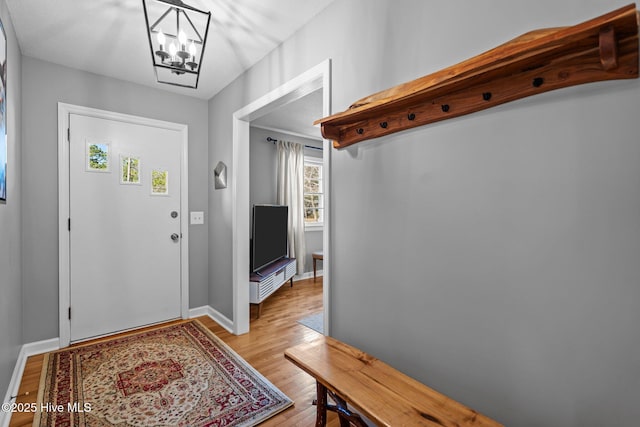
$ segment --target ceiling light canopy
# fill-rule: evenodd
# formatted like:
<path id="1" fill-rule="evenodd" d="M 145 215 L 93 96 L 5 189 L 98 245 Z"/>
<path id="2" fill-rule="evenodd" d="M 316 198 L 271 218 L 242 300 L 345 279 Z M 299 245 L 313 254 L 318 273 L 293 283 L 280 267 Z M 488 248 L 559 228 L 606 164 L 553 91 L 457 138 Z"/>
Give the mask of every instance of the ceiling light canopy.
<path id="1" fill-rule="evenodd" d="M 184 87 L 197 88 L 211 14 L 187 5 L 180 0 L 142 0 L 145 16 L 147 31 L 156 78 L 158 82 Z"/>

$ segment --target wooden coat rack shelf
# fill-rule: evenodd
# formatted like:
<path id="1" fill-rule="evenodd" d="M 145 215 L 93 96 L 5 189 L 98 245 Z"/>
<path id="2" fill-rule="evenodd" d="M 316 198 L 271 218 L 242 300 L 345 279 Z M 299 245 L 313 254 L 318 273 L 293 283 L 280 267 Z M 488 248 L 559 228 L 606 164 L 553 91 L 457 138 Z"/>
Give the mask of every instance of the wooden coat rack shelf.
<path id="1" fill-rule="evenodd" d="M 638 78 L 638 30 L 640 15 L 632 4 L 575 26 L 532 31 L 493 49 L 451 67 L 364 98 L 352 104 L 348 110 L 316 121 L 320 125 L 323 137 L 333 140 L 334 148 L 343 148 L 358 142 L 419 126 L 471 113 L 525 97 L 561 88 L 598 81 Z"/>

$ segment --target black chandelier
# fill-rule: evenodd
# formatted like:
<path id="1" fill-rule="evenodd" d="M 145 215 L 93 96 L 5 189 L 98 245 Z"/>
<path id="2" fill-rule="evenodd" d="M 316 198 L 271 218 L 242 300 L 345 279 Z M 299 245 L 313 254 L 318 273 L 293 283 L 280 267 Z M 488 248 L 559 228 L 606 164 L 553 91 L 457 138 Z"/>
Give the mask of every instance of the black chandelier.
<path id="1" fill-rule="evenodd" d="M 152 58 L 157 81 L 163 83 L 184 87 L 197 88 L 203 55 L 208 32 L 211 13 L 202 11 L 187 5 L 180 0 L 142 0 Z"/>

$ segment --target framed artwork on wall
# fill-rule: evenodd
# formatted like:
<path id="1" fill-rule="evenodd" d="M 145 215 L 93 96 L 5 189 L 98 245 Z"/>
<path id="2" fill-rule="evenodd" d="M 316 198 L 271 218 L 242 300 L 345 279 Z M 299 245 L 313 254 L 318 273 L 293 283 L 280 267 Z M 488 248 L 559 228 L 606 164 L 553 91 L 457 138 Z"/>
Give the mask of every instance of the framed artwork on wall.
<path id="1" fill-rule="evenodd" d="M 7 195 L 7 159 L 8 155 L 7 148 L 7 131 L 6 127 L 7 103 L 6 95 L 7 91 L 7 52 L 6 37 L 2 23 L 0 20 L 0 203 L 6 203 Z"/>

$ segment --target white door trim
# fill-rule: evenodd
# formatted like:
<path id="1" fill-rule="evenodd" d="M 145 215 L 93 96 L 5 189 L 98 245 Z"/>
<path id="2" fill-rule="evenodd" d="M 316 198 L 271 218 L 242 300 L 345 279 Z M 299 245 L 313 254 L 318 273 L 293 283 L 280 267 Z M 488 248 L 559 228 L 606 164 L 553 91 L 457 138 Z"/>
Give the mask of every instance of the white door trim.
<path id="1" fill-rule="evenodd" d="M 68 224 L 68 219 L 70 214 L 69 173 L 69 147 L 68 142 L 69 115 L 74 114 L 123 122 L 177 131 L 181 133 L 181 196 L 180 205 L 182 214 L 180 224 L 182 236 L 181 245 L 181 318 L 189 318 L 189 269 L 188 176 L 188 125 L 180 124 L 103 110 L 63 103 L 58 103 L 58 162 L 59 246 L 59 332 L 60 348 L 67 347 L 70 343 L 70 322 L 68 316 L 70 300 L 70 250 Z"/>
<path id="2" fill-rule="evenodd" d="M 231 179 L 232 219 L 232 258 L 233 306 L 233 333 L 238 335 L 249 332 L 250 315 L 249 300 L 250 215 L 249 196 L 249 183 L 250 179 L 249 160 L 250 126 L 251 121 L 265 115 L 282 106 L 299 99 L 318 89 L 323 88 L 323 116 L 329 116 L 331 111 L 331 60 L 327 59 L 316 66 L 235 112 L 233 116 L 233 138 Z M 325 211 L 323 239 L 324 263 L 323 289 L 324 327 L 325 334 L 329 335 L 330 258 L 331 248 L 329 244 L 331 226 L 330 185 L 331 141 L 324 139 L 323 143 L 324 155 L 323 155 Z"/>

